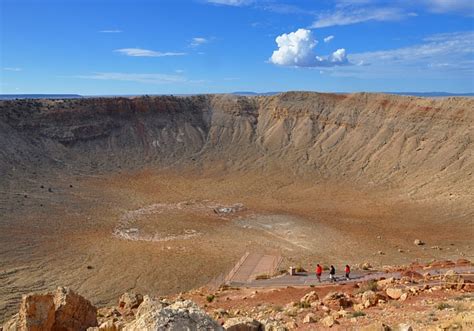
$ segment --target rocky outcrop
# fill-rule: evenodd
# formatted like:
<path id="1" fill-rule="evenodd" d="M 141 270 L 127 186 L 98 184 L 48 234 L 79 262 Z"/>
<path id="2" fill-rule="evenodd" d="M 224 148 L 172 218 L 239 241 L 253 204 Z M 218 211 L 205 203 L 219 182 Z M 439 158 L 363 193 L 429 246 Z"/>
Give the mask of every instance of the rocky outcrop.
<path id="1" fill-rule="evenodd" d="M 97 325 L 97 309 L 87 300 L 68 288 L 59 287 L 54 294 L 55 318 L 52 330 L 84 330 L 89 327 Z"/>
<path id="2" fill-rule="evenodd" d="M 333 309 L 346 308 L 352 306 L 353 303 L 350 297 L 347 293 L 335 292 L 330 292 L 323 298 L 322 302 L 327 306 Z"/>
<path id="3" fill-rule="evenodd" d="M 145 331 L 172 330 L 224 330 L 221 326 L 194 303 L 188 300 L 180 300 L 170 303 L 160 301 L 147 296 L 143 297 L 139 294 L 126 293 L 119 298 L 119 308 L 104 308 L 99 311 L 87 300 L 68 288 L 60 287 L 55 292 L 42 294 L 32 294 L 24 296 L 20 308 L 19 313 L 3 325 L 3 331 L 87 331 L 132 331 L 141 330 Z M 258 329 L 231 328 L 231 330 L 259 330 L 263 328 L 259 322 L 255 321 L 246 326 L 258 325 Z M 98 315 L 100 319 L 100 326 L 97 319 Z M 122 315 L 118 310 L 124 311 Z"/>
<path id="4" fill-rule="evenodd" d="M 12 331 L 16 330 L 21 331 L 44 331 L 48 330 L 57 331 L 80 331 L 97 325 L 97 309 L 87 300 L 74 292 L 68 288 L 60 287 L 54 292 L 42 294 L 31 294 L 23 296 L 18 315 L 14 317 L 4 326 L 4 330 Z"/>
<path id="5" fill-rule="evenodd" d="M 155 330 L 223 330 L 221 326 L 203 311 L 194 303 L 190 301 L 177 301 L 167 306 L 160 302 L 145 295 L 143 302 L 138 308 L 135 316 L 135 320 L 123 326 L 123 331 L 148 330 L 150 331 Z"/>

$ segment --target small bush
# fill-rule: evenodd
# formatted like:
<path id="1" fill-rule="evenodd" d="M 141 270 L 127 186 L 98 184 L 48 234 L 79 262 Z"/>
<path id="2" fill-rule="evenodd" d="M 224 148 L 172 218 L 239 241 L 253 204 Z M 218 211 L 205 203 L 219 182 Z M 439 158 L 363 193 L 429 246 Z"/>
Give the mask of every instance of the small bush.
<path id="1" fill-rule="evenodd" d="M 366 316 L 366 314 L 364 312 L 360 311 L 356 311 L 352 313 L 352 317 L 356 317 L 354 318 Z"/>
<path id="2" fill-rule="evenodd" d="M 281 305 L 277 305 L 273 307 L 274 311 L 278 312 L 282 312 L 284 310 L 282 306 Z"/>
<path id="3" fill-rule="evenodd" d="M 302 266 L 298 266 L 297 268 L 296 266 L 296 272 L 301 273 L 306 272 L 306 271 Z"/>
<path id="4" fill-rule="evenodd" d="M 370 290 L 371 291 L 377 291 L 378 287 L 377 286 L 377 281 L 373 280 L 370 280 L 365 283 L 361 284 L 361 286 L 356 290 L 356 294 L 361 293 L 363 293 Z"/>
<path id="5" fill-rule="evenodd" d="M 454 305 L 454 310 L 457 312 L 455 313 L 459 313 L 469 310 L 463 305 L 464 304 L 458 303 Z"/>
<path id="6" fill-rule="evenodd" d="M 215 297 L 215 295 L 211 294 L 212 295 L 208 295 L 206 298 L 206 301 L 210 303 L 214 301 Z"/>
<path id="7" fill-rule="evenodd" d="M 298 302 L 297 305 L 298 308 L 302 308 L 304 309 L 312 307 L 310 306 L 312 305 L 308 302 L 304 301 L 302 302 Z"/>
<path id="8" fill-rule="evenodd" d="M 454 300 L 459 301 L 461 301 L 467 299 L 474 299 L 474 296 L 471 294 L 465 294 L 458 296 L 454 298 Z"/>
<path id="9" fill-rule="evenodd" d="M 255 279 L 258 280 L 265 280 L 270 278 L 271 277 L 267 274 L 260 274 L 262 275 L 257 275 Z"/>
<path id="10" fill-rule="evenodd" d="M 452 306 L 448 304 L 443 302 L 444 303 L 440 303 L 435 307 L 439 310 L 442 310 L 452 308 Z"/>

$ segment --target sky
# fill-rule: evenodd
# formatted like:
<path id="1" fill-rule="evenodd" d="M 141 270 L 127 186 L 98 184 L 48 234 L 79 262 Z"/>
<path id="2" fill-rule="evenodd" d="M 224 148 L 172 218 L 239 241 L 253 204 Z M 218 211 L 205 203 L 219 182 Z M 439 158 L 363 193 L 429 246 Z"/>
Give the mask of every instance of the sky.
<path id="1" fill-rule="evenodd" d="M 264 92 L 298 90 L 329 92 L 433 92 L 474 93 L 474 1 L 466 0 L 165 0 L 0 0 L 0 94 L 40 93 L 70 93 L 86 95 L 113 95 L 223 93 L 239 91 Z"/>

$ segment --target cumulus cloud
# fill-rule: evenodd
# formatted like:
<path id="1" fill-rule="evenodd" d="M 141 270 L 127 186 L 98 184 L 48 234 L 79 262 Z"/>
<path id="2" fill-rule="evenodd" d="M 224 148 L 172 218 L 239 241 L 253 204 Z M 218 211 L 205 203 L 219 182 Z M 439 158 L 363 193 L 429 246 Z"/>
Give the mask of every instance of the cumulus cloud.
<path id="1" fill-rule="evenodd" d="M 274 64 L 282 66 L 303 67 L 329 67 L 349 64 L 345 49 L 339 49 L 333 53 L 327 56 L 319 56 L 315 54 L 314 50 L 318 43 L 318 42 L 313 36 L 311 31 L 306 29 L 298 29 L 297 31 L 281 35 L 276 38 L 278 49 L 274 51 L 269 61 Z"/>
<path id="2" fill-rule="evenodd" d="M 332 35 L 328 36 L 323 39 L 325 43 L 328 43 L 334 39 L 334 37 L 335 36 Z"/>
<path id="3" fill-rule="evenodd" d="M 181 56 L 186 55 L 186 53 L 176 52 L 162 52 L 144 49 L 138 48 L 125 48 L 121 49 L 117 49 L 113 51 L 123 55 L 135 57 L 158 57 L 177 56 Z"/>

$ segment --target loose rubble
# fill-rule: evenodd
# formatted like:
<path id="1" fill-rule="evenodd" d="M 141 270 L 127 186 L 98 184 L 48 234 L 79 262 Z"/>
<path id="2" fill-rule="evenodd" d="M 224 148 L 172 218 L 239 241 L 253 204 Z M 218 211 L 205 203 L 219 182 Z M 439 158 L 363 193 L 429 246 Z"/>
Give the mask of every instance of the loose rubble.
<path id="1" fill-rule="evenodd" d="M 131 292 L 125 293 L 119 298 L 116 306 L 96 308 L 89 301 L 67 288 L 59 288 L 54 292 L 24 295 L 19 312 L 3 325 L 2 331 L 29 330 L 33 331 L 46 330 L 122 331 L 143 330 L 211 330 L 260 331 L 317 330 L 321 329 L 352 330 L 465 330 L 474 329 L 474 277 L 451 270 L 440 272 L 430 271 L 430 266 L 420 266 L 416 271 L 412 265 L 407 267 L 397 266 L 401 278 L 391 277 L 358 283 L 324 284 L 315 287 L 297 288 L 244 289 L 225 286 L 217 290 L 201 288 L 173 297 L 158 298 Z M 214 299 L 211 303 L 205 299 L 212 295 Z M 453 265 L 445 261 L 442 265 Z"/>

